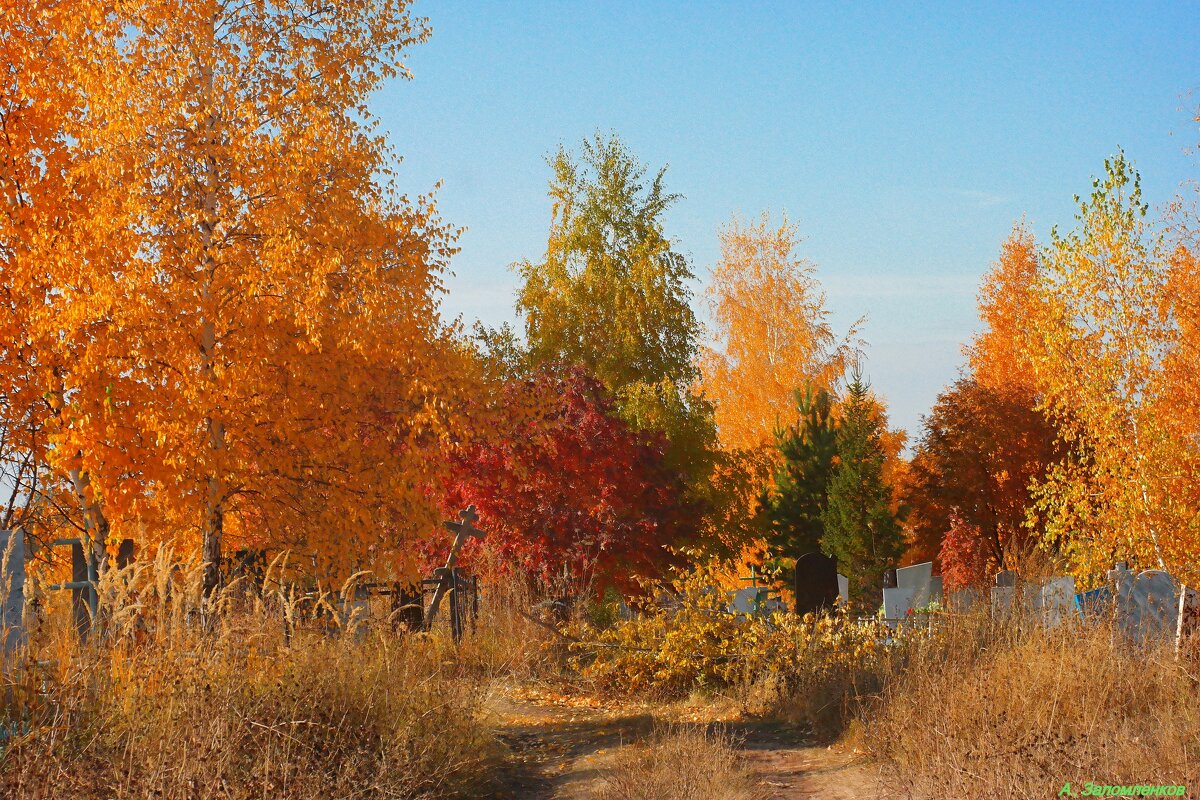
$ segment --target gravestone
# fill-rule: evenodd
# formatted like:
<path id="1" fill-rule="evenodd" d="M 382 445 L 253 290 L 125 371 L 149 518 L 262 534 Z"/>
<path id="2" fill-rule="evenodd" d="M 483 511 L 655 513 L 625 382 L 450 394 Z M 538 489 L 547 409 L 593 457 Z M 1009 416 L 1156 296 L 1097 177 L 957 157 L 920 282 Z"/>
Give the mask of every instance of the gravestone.
<path id="1" fill-rule="evenodd" d="M 943 580 L 942 576 L 933 576 L 930 582 L 929 599 L 929 603 L 936 603 L 943 606 Z"/>
<path id="2" fill-rule="evenodd" d="M 995 584 L 990 591 L 991 609 L 993 614 L 1006 613 L 1012 610 L 1016 587 L 1016 574 L 1009 570 L 1003 570 L 995 574 Z"/>
<path id="3" fill-rule="evenodd" d="M 750 616 L 755 614 L 758 606 L 759 589 L 752 587 L 747 587 L 738 590 L 732 594 L 729 609 L 730 613 Z"/>
<path id="4" fill-rule="evenodd" d="M 1114 592 L 1117 625 L 1130 637 L 1140 641 L 1175 633 L 1178 621 L 1179 587 L 1169 573 L 1161 570 L 1148 570 L 1135 575 L 1121 564 L 1108 573 Z"/>
<path id="5" fill-rule="evenodd" d="M 948 610 L 954 613 L 963 614 L 968 613 L 975 607 L 982 602 L 982 595 L 979 589 L 972 587 L 966 587 L 957 590 L 953 590 L 945 595 L 945 604 Z"/>
<path id="6" fill-rule="evenodd" d="M 799 615 L 833 608 L 839 596 L 839 589 L 835 559 L 819 553 L 808 553 L 797 559 L 795 571 L 795 613 Z"/>
<path id="7" fill-rule="evenodd" d="M 1097 621 L 1104 618 L 1112 598 L 1111 590 L 1105 586 L 1085 592 L 1076 594 L 1074 598 L 1074 605 L 1082 621 Z"/>
<path id="8" fill-rule="evenodd" d="M 1019 590 L 1018 599 L 1023 605 L 1025 609 L 1032 611 L 1040 617 L 1043 606 L 1043 589 L 1047 580 L 1043 578 L 1036 578 L 1028 581 L 1020 581 L 1018 586 Z"/>
<path id="9" fill-rule="evenodd" d="M 1062 623 L 1072 611 L 1075 597 L 1075 579 L 1070 576 L 1049 578 L 1041 587 L 1039 595 L 1039 604 L 1043 619 L 1048 626 L 1055 627 Z"/>
<path id="10" fill-rule="evenodd" d="M 5 653 L 10 653 L 25 643 L 25 632 L 23 616 L 24 608 L 25 556 L 25 537 L 22 530 L 0 532 L 0 598 L 3 598 L 3 604 L 0 608 L 0 635 L 3 635 L 3 648 Z"/>
<path id="11" fill-rule="evenodd" d="M 886 568 L 883 574 L 883 588 L 898 588 L 897 579 L 897 570 L 894 568 Z"/>
<path id="12" fill-rule="evenodd" d="M 837 576 L 838 590 L 840 599 L 843 604 L 849 604 L 849 581 L 848 577 L 839 573 Z"/>
<path id="13" fill-rule="evenodd" d="M 914 608 L 926 607 L 931 601 L 932 575 L 932 562 L 925 562 L 915 565 L 898 568 L 896 572 L 897 588 L 912 590 L 912 603 Z"/>
<path id="14" fill-rule="evenodd" d="M 885 623 L 894 629 L 910 618 L 910 613 L 914 606 L 914 589 L 907 587 L 884 587 L 883 592 L 884 618 Z"/>
<path id="15" fill-rule="evenodd" d="M 1009 586 L 997 586 L 991 588 L 991 606 L 993 613 L 1006 613 L 1012 610 L 1014 603 L 1015 587 Z"/>

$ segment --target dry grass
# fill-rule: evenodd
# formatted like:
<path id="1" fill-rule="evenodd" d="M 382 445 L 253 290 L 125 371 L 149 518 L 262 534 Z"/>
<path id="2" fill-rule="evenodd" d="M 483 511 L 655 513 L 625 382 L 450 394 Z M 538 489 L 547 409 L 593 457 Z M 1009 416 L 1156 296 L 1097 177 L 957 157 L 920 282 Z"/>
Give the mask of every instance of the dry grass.
<path id="1" fill-rule="evenodd" d="M 735 744 L 727 734 L 696 727 L 680 727 L 661 731 L 646 743 L 630 746 L 619 752 L 598 796 L 602 800 L 756 800 L 764 795 L 743 765 Z"/>
<path id="2" fill-rule="evenodd" d="M 556 682 L 562 679 L 569 656 L 567 641 L 547 628 L 532 621 L 530 611 L 542 600 L 528 583 L 494 565 L 481 564 L 481 581 L 485 589 L 479 611 L 479 618 L 472 632 L 460 648 L 461 658 L 476 670 L 481 678 L 514 681 L 542 680 Z"/>
<path id="3" fill-rule="evenodd" d="M 0 796 L 16 800 L 70 796 L 84 798 L 438 798 L 488 796 L 506 754 L 478 716 L 492 680 L 570 681 L 563 640 L 521 614 L 537 600 L 519 580 L 489 580 L 476 632 L 456 647 L 444 636 L 393 632 L 386 607 L 352 609 L 353 588 L 306 603 L 288 592 L 262 595 L 231 589 L 212 602 L 201 598 L 197 565 L 176 565 L 165 552 L 159 560 L 107 576 L 102 589 L 102 634 L 80 648 L 60 607 L 31 629 L 29 653 L 0 664 L 0 724 L 14 733 L 0 749 Z M 896 770 L 916 796 L 1051 796 L 1066 783 L 1200 785 L 1200 662 L 1175 658 L 1169 643 L 1137 649 L 1102 627 L 1067 626 L 1051 632 L 1028 620 L 961 616 L 939 634 L 906 636 L 897 645 L 880 645 L 873 634 L 836 620 L 725 625 L 711 614 L 653 616 L 614 627 L 605 686 L 628 693 L 630 676 L 650 676 L 668 654 L 661 642 L 683 639 L 679 652 L 693 659 L 672 664 L 688 686 L 720 691 L 750 713 L 787 718 L 834 737 L 856 716 L 856 736 Z M 618 752 L 602 798 L 751 798 L 759 795 L 728 736 L 680 727 Z M 730 669 L 723 685 L 694 678 L 750 656 L 756 669 Z"/>
<path id="4" fill-rule="evenodd" d="M 239 602 L 232 591 L 213 604 L 200 599 L 197 569 L 178 569 L 165 558 L 156 564 L 142 564 L 106 581 L 102 609 L 106 633 L 80 649 L 58 613 L 33 634 L 28 658 L 3 664 L 7 685 L 0 708 L 3 723 L 16 732 L 0 758 L 0 796 L 15 798 L 314 798 L 347 797 L 434 798 L 477 795 L 488 763 L 502 757 L 498 745 L 476 719 L 483 691 L 477 678 L 481 667 L 441 637 L 397 634 L 356 612 L 345 613 L 336 596 L 323 598 L 325 616 L 307 621 L 296 598 L 283 596 Z M 482 659 L 489 648 L 477 645 L 473 654 Z"/>
<path id="5" fill-rule="evenodd" d="M 1019 620 L 994 625 L 984 617 L 972 617 L 916 652 L 866 719 L 864 729 L 867 740 L 921 796 L 936 798 L 969 796 L 985 788 L 992 797 L 1039 797 L 1056 795 L 1067 781 L 1079 792 L 1086 782 L 1111 785 L 1180 784 L 1195 788 L 1200 782 L 1200 709 L 1196 662 L 1177 661 L 1169 642 L 1138 649 L 1105 627 L 1074 624 L 1051 630 Z"/>

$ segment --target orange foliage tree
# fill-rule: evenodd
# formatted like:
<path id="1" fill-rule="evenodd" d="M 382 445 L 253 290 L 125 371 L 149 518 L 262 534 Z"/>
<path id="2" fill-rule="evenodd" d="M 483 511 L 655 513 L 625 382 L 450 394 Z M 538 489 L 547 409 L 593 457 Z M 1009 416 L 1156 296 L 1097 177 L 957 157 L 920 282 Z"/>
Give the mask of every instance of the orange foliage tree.
<path id="1" fill-rule="evenodd" d="M 436 511 L 425 490 L 443 471 L 435 455 L 454 434 L 458 392 L 470 390 L 472 360 L 437 316 L 438 276 L 452 250 L 453 232 L 438 221 L 431 202 L 397 197 L 389 185 L 389 149 L 365 109 L 364 98 L 387 77 L 405 73 L 402 53 L 428 35 L 423 22 L 408 15 L 407 0 L 365 0 L 324 6 L 280 0 L 263 2 L 131 0 L 55 22 L 77 53 L 67 78 L 88 100 L 58 131 L 68 151 L 67 183 L 84 193 L 89 213 L 56 241 L 46 226 L 29 256 L 11 263 L 10 284 L 41 283 L 43 296 L 13 301 L 10 315 L 24 318 L 35 371 L 47 402 L 45 461 L 58 475 L 73 477 L 97 550 L 103 550 L 108 527 L 149 544 L 179 535 L 202 545 L 208 587 L 216 584 L 223 539 L 302 548 L 325 572 L 365 565 L 395 571 L 407 566 L 404 542 L 434 522 Z"/>
<path id="2" fill-rule="evenodd" d="M 1029 230 L 1022 224 L 1016 226 L 1001 247 L 1000 257 L 984 278 L 979 293 L 979 310 L 984 329 L 966 349 L 972 377 L 982 385 L 1004 391 L 1021 391 L 1027 395 L 1031 406 L 1036 404 L 1037 396 L 1029 338 L 1040 309 L 1040 296 L 1038 291 L 1039 255 L 1038 245 Z"/>
<path id="3" fill-rule="evenodd" d="M 775 435 L 796 421 L 795 393 L 807 388 L 831 391 L 855 357 L 855 329 L 840 341 L 829 324 L 825 297 L 815 277 L 815 266 L 797 253 L 800 240 L 797 227 L 784 217 L 777 227 L 765 213 L 754 223 L 736 217 L 720 231 L 721 257 L 711 274 L 707 297 L 714 328 L 714 342 L 699 352 L 700 389 L 713 404 L 721 451 L 714 473 L 712 522 L 720 538 L 733 552 L 769 533 L 760 507 L 771 486 L 773 473 L 781 466 Z"/>
<path id="4" fill-rule="evenodd" d="M 1038 541 L 1025 524 L 1033 501 L 1031 487 L 1060 456 L 1055 426 L 1039 408 L 1040 397 L 1036 383 L 1030 337 L 1042 308 L 1039 286 L 1040 251 L 1032 235 L 1023 224 L 1016 226 L 1001 248 L 1000 257 L 983 279 L 978 300 L 983 330 L 966 349 L 970 373 L 942 392 L 925 421 L 902 493 L 910 511 L 906 526 L 909 542 L 908 561 L 938 559 L 948 581 L 962 580 L 1002 567 L 1021 567 Z"/>
<path id="5" fill-rule="evenodd" d="M 10 491 L 5 523 L 36 531 L 71 523 L 101 539 L 108 526 L 96 505 L 87 500 L 88 477 L 74 462 L 77 454 L 53 449 L 49 437 L 63 410 L 64 374 L 79 362 L 96 328 L 79 320 L 78 306 L 90 291 L 85 264 L 103 259 L 105 244 L 93 236 L 80 235 L 95 215 L 91 178 L 77 170 L 77 138 L 87 110 L 79 73 L 100 51 L 101 33 L 88 24 L 102 11 L 102 3 L 8 0 L 0 4 L 0 63 L 5 64 L 0 83 L 0 283 L 0 407 L 6 486 Z M 54 472 L 46 466 L 52 455 L 63 469 Z"/>
<path id="6" fill-rule="evenodd" d="M 1040 510 L 1048 532 L 1084 574 L 1099 573 L 1118 557 L 1187 574 L 1193 570 L 1195 546 L 1189 488 L 1195 445 L 1171 431 L 1170 371 L 1164 368 L 1178 353 L 1178 327 L 1170 300 L 1171 257 L 1160 232 L 1147 217 L 1136 172 L 1122 154 L 1106 162 L 1106 176 L 1095 181 L 1091 196 L 1081 201 L 1077 228 L 1062 236 L 1056 232 L 1042 259 L 1039 279 L 1040 309 L 1033 323 L 1031 353 L 1042 400 L 1071 450 L 1069 458 L 1053 468 L 1039 489 Z"/>
<path id="7" fill-rule="evenodd" d="M 910 466 L 910 474 L 903 493 L 910 514 L 907 520 L 910 552 L 916 560 L 938 558 L 945 576 L 979 576 L 1000 567 L 1020 567 L 1029 556 L 1037 540 L 1026 527 L 1027 512 L 1032 503 L 1031 486 L 1057 458 L 1056 434 L 1052 425 L 1019 388 L 995 388 L 965 377 L 941 394 L 927 417 Z"/>
<path id="8" fill-rule="evenodd" d="M 825 297 L 815 277 L 815 266 L 795 253 L 800 241 L 797 227 L 784 218 L 776 228 L 765 213 L 758 222 L 748 223 L 735 217 L 720 233 L 721 259 L 713 269 L 707 294 L 715 331 L 716 347 L 704 349 L 700 357 L 703 392 L 715 403 L 719 440 L 726 449 L 754 449 L 770 442 L 777 427 L 789 420 L 794 411 L 794 392 L 807 386 L 831 390 L 853 360 L 855 328 L 839 341 L 828 321 Z"/>

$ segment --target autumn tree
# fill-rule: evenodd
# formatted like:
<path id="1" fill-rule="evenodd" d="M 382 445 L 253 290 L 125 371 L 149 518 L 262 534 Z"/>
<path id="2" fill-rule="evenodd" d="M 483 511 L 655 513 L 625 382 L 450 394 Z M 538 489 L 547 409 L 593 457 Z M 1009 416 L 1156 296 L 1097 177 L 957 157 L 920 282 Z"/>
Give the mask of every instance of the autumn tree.
<path id="1" fill-rule="evenodd" d="M 1108 569 L 1115 557 L 1186 573 L 1196 551 L 1188 520 L 1193 516 L 1180 481 L 1192 447 L 1170 431 L 1166 365 L 1171 359 L 1179 336 L 1169 301 L 1170 252 L 1147 216 L 1137 173 L 1121 153 L 1106 162 L 1106 175 L 1094 181 L 1092 194 L 1080 202 L 1077 228 L 1064 234 L 1055 232 L 1041 262 L 1038 287 L 1043 308 L 1035 320 L 1034 361 L 1039 388 L 1069 450 L 1068 458 L 1054 467 L 1039 489 L 1040 511 L 1050 537 L 1064 549 L 1084 575 Z"/>
<path id="2" fill-rule="evenodd" d="M 1037 380 L 1034 337 L 1044 306 L 1040 288 L 1041 250 L 1026 226 L 1019 223 L 1001 247 L 999 258 L 984 277 L 978 297 L 982 332 L 964 349 L 968 358 L 968 374 L 941 393 L 925 422 L 902 493 L 911 510 L 905 522 L 909 545 L 906 560 L 937 560 L 950 581 L 1003 567 L 1021 568 L 1040 539 L 1026 525 L 1033 502 L 1031 488 L 1061 456 L 1056 427 L 1041 407 L 1042 397 Z"/>
<path id="3" fill-rule="evenodd" d="M 995 557 L 987 537 L 977 526 L 965 520 L 955 512 L 951 512 L 947 519 L 947 527 L 941 539 L 939 556 L 940 570 L 946 591 L 967 588 L 983 589 L 989 585 L 991 577 L 994 573 Z"/>
<path id="4" fill-rule="evenodd" d="M 797 558 L 805 553 L 819 551 L 825 534 L 824 517 L 831 478 L 838 451 L 838 425 L 833 397 L 828 390 L 810 385 L 803 391 L 794 392 L 795 408 L 793 422 L 776 429 L 778 460 L 773 486 L 762 495 L 760 514 L 765 518 L 768 541 L 778 556 Z"/>
<path id="5" fill-rule="evenodd" d="M 1031 487 L 1059 457 L 1055 430 L 1044 414 L 1033 407 L 1025 391 L 1018 386 L 995 388 L 965 377 L 940 394 L 924 424 L 911 461 L 911 475 L 903 493 L 910 510 L 905 522 L 916 559 L 938 558 L 944 574 L 973 575 L 1000 568 L 1015 568 L 1024 563 L 1038 539 L 1026 526 L 1027 513 L 1033 502 Z"/>
<path id="6" fill-rule="evenodd" d="M 474 503 L 490 538 L 483 544 L 528 575 L 548 584 L 565 571 L 579 581 L 601 584 L 616 582 L 631 588 L 634 575 L 656 575 L 669 556 L 666 546 L 685 544 L 696 523 L 696 509 L 687 498 L 682 477 L 668 466 L 663 434 L 636 431 L 620 417 L 613 397 L 603 384 L 578 368 L 540 369 L 530 378 L 507 381 L 503 390 L 503 401 L 524 408 L 537 407 L 542 413 L 524 417 L 511 433 L 469 446 L 453 459 L 453 471 L 444 495 L 448 509 Z M 529 394 L 541 399 L 531 403 Z"/>
<path id="7" fill-rule="evenodd" d="M 7 497 L 4 527 L 19 525 L 34 535 L 51 540 L 62 525 L 73 527 L 101 554 L 108 523 L 90 491 L 90 479 L 76 451 L 55 447 L 51 438 L 63 412 L 66 383 L 61 376 L 78 367 L 97 328 L 82 319 L 79 310 L 93 290 L 85 264 L 98 262 L 105 253 L 122 248 L 120 238 L 107 243 L 85 233 L 97 211 L 91 191 L 94 181 L 80 170 L 79 132 L 86 119 L 87 104 L 79 76 L 95 58 L 104 57 L 103 34 L 90 24 L 103 10 L 102 3 L 20 0 L 0 3 L 0 62 L 5 66 L 0 81 L 0 373 L 0 431 Z M 78 280 L 65 280 L 63 272 L 76 272 Z M 49 468 L 52 457 L 60 468 Z"/>
<path id="8" fill-rule="evenodd" d="M 452 428 L 457 387 L 470 384 L 470 354 L 437 319 L 438 276 L 452 250 L 452 236 L 427 201 L 398 198 L 389 184 L 389 148 L 364 108 L 365 97 L 387 77 L 406 74 L 402 54 L 428 34 L 402 0 L 318 6 L 289 0 L 245 4 L 223 0 L 186 4 L 138 0 L 74 22 L 92 33 L 68 77 L 88 102 L 60 133 L 70 146 L 69 181 L 86 189 L 87 215 L 56 244 L 44 229 L 36 252 L 16 264 L 17 285 L 42 280 L 48 302 L 23 304 L 47 405 L 47 461 L 58 474 L 83 476 L 80 497 L 122 534 L 153 544 L 165 536 L 192 534 L 202 547 L 208 587 L 215 586 L 224 538 L 300 548 L 326 570 L 358 566 L 403 569 L 406 541 L 431 527 L 437 513 L 424 488 L 440 476 L 436 454 Z M 64 356 L 62 343 L 79 343 Z"/>
<path id="9" fill-rule="evenodd" d="M 664 213 L 679 197 L 665 190 L 665 167 L 648 178 L 646 169 L 616 136 L 597 135 L 585 140 L 577 155 L 561 147 L 550 160 L 552 213 L 546 253 L 540 262 L 525 261 L 515 266 L 523 279 L 516 306 L 525 318 L 526 334 L 533 363 L 579 365 L 595 376 L 613 393 L 623 416 L 639 429 L 662 431 L 669 438 L 671 463 L 697 481 L 709 474 L 713 433 L 710 406 L 689 390 L 696 376 L 694 364 L 699 326 L 691 308 L 687 282 L 693 277 L 689 264 L 664 231 Z"/>
<path id="10" fill-rule="evenodd" d="M 794 393 L 800 388 L 831 391 L 853 361 L 857 324 L 844 339 L 838 339 L 829 323 L 824 294 L 815 276 L 815 266 L 796 252 L 800 242 L 798 228 L 785 217 L 776 227 L 765 212 L 757 222 L 746 222 L 736 217 L 720 231 L 721 257 L 712 273 L 707 295 L 714 324 L 715 347 L 702 350 L 700 364 L 704 393 L 715 405 L 717 426 L 723 448 L 748 449 L 771 444 L 773 431 L 787 423 L 794 410 Z"/>
<path id="11" fill-rule="evenodd" d="M 824 534 L 821 542 L 823 550 L 834 557 L 850 579 L 853 596 L 861 598 L 877 597 L 883 570 L 893 564 L 903 551 L 901 528 L 896 514 L 892 489 L 884 479 L 887 456 L 885 441 L 886 422 L 879 412 L 879 405 L 856 369 L 847 390 L 842 421 L 837 434 L 837 463 L 830 478 L 827 502 L 822 515 Z"/>
<path id="12" fill-rule="evenodd" d="M 1007 392 L 1020 392 L 1027 396 L 1030 407 L 1037 405 L 1040 397 L 1035 379 L 1036 371 L 1033 361 L 1035 350 L 1030 337 L 1036 329 L 1036 321 L 1044 311 L 1039 286 L 1040 250 L 1032 234 L 1024 224 L 1016 225 L 1002 246 L 999 258 L 985 276 L 980 287 L 978 305 L 983 330 L 965 349 L 972 378 L 984 386 Z"/>

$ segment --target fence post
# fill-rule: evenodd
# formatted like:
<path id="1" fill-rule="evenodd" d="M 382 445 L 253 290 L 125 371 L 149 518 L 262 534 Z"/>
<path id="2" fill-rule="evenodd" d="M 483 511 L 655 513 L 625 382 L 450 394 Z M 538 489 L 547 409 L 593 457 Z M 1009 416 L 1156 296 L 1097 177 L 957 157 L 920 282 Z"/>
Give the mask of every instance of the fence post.
<path id="1" fill-rule="evenodd" d="M 457 643 L 462 638 L 461 599 L 460 583 L 457 568 L 451 567 L 446 579 L 450 587 L 450 623 L 453 640 Z"/>
<path id="2" fill-rule="evenodd" d="M 479 579 L 478 575 L 473 575 L 471 579 L 472 589 L 471 588 L 472 607 L 471 618 L 472 630 L 473 634 L 476 630 L 479 611 Z"/>
<path id="3" fill-rule="evenodd" d="M 85 592 L 91 592 L 90 588 L 71 588 L 71 596 L 72 618 L 77 632 L 81 640 L 87 638 L 91 622 L 91 609 L 90 597 L 85 597 Z M 70 543 L 72 564 L 71 573 L 71 582 L 77 587 L 88 582 L 88 571 L 82 541 L 76 540 Z"/>

